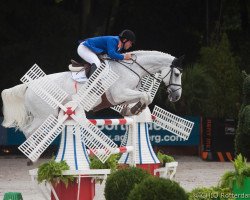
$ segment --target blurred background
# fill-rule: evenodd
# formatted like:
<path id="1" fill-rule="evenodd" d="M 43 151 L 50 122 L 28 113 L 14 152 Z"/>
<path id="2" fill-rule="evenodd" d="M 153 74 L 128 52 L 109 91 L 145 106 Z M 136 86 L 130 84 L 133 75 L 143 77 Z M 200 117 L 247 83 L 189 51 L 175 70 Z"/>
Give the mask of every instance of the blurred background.
<path id="1" fill-rule="evenodd" d="M 47 74 L 66 71 L 71 58 L 77 58 L 76 48 L 79 40 L 90 37 L 102 35 L 117 35 L 124 29 L 131 29 L 136 33 L 137 41 L 132 50 L 156 50 L 165 52 L 177 57 L 186 54 L 183 82 L 183 93 L 182 100 L 175 105 L 179 106 L 169 105 L 164 90 L 155 100 L 158 105 L 168 108 L 181 114 L 199 114 L 217 117 L 237 117 L 237 107 L 240 103 L 241 83 L 241 70 L 250 71 L 250 64 L 249 15 L 250 1 L 244 0 L 147 0 L 35 0 L 0 0 L 0 54 L 1 80 L 0 89 L 8 88 L 20 83 L 19 78 L 36 62 Z"/>
<path id="2" fill-rule="evenodd" d="M 181 116 L 195 116 L 217 120 L 221 120 L 225 127 L 224 121 L 229 119 L 237 121 L 239 111 L 242 100 L 242 69 L 250 74 L 250 56 L 249 23 L 250 1 L 245 0 L 125 0 L 19 0 L 0 0 L 0 65 L 1 69 L 0 78 L 1 82 L 0 89 L 10 88 L 20 83 L 19 78 L 36 62 L 47 74 L 66 71 L 71 58 L 79 59 L 76 52 L 78 41 L 90 37 L 105 35 L 117 35 L 124 29 L 130 29 L 134 31 L 137 37 L 136 45 L 131 50 L 154 50 L 166 52 L 176 57 L 185 54 L 183 77 L 183 92 L 181 100 L 174 104 L 168 102 L 166 92 L 162 84 L 151 107 L 156 104 L 169 111 Z M 109 110 L 103 110 L 101 114 L 112 112 Z M 230 122 L 234 128 L 236 122 Z"/>

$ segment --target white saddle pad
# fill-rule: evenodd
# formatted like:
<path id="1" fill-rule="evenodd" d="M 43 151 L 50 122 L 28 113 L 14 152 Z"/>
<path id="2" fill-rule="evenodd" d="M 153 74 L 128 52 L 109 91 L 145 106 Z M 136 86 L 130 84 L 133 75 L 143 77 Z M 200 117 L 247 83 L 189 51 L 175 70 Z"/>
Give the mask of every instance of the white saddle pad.
<path id="1" fill-rule="evenodd" d="M 86 76 L 85 70 L 81 70 L 83 71 L 75 72 L 71 71 L 72 79 L 80 83 L 85 83 L 88 79 Z M 104 62 L 107 68 L 110 69 L 111 69 L 111 68 L 108 61 L 106 59 Z"/>
<path id="2" fill-rule="evenodd" d="M 84 69 L 83 71 L 77 72 L 71 72 L 72 79 L 80 83 L 85 83 L 88 79 L 86 76 Z"/>

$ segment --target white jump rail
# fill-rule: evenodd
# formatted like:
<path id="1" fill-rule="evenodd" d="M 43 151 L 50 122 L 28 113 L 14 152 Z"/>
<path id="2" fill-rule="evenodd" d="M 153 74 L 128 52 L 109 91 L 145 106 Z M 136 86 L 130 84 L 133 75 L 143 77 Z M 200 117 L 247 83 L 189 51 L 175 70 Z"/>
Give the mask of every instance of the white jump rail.
<path id="1" fill-rule="evenodd" d="M 194 125 L 194 123 L 190 121 L 173 114 L 157 106 L 155 106 L 153 112 L 151 116 L 154 123 L 164 129 L 186 140 L 188 140 L 190 134 Z M 129 117 L 124 117 L 126 118 L 110 119 L 89 119 L 89 122 L 95 125 L 131 125 L 135 123 L 133 119 Z"/>
<path id="2" fill-rule="evenodd" d="M 112 154 L 124 153 L 128 152 L 132 152 L 133 150 L 133 146 L 121 146 L 123 147 L 119 147 L 113 150 Z M 98 150 L 100 149 L 95 150 L 99 153 L 97 154 L 106 154 L 106 151 L 102 149 Z M 87 149 L 88 155 L 95 155 L 92 151 L 88 149 L 88 151 Z"/>

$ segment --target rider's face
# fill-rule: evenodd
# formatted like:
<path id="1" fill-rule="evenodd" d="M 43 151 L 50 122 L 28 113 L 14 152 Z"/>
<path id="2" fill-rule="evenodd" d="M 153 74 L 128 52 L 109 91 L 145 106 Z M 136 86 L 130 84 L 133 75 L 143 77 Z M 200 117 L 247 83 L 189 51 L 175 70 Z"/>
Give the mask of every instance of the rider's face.
<path id="1" fill-rule="evenodd" d="M 132 47 L 132 42 L 129 40 L 125 42 L 124 45 L 124 49 L 126 50 Z"/>

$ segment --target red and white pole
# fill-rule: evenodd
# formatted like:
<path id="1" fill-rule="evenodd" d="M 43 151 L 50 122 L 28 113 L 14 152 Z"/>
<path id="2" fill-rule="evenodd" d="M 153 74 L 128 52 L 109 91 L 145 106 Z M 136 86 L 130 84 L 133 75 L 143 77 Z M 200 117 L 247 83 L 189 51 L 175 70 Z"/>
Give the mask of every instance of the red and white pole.
<path id="1" fill-rule="evenodd" d="M 129 125 L 133 123 L 133 119 L 131 118 L 121 118 L 119 119 L 89 119 L 89 123 L 90 122 L 95 125 Z"/>

